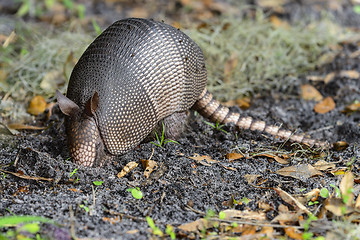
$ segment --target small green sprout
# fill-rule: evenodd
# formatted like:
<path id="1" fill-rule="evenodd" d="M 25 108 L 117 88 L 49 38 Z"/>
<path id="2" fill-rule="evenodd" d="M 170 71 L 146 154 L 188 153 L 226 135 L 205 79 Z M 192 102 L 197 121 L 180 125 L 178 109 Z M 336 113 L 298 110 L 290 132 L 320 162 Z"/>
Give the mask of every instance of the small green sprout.
<path id="1" fill-rule="evenodd" d="M 101 33 L 102 32 L 100 27 L 97 23 L 95 19 L 92 19 L 92 24 L 95 31 L 97 35 L 100 35 Z"/>
<path id="2" fill-rule="evenodd" d="M 329 196 L 329 192 L 327 188 L 322 188 L 320 191 L 320 196 L 323 198 L 328 198 Z"/>
<path id="3" fill-rule="evenodd" d="M 162 231 L 161 232 L 160 228 L 157 227 L 151 217 L 147 216 L 146 215 L 146 219 L 149 226 L 152 230 L 154 235 L 156 235 L 162 237 L 164 235 Z"/>
<path id="4" fill-rule="evenodd" d="M 162 130 L 161 139 L 159 136 L 157 132 L 155 130 L 155 138 L 156 142 L 154 142 L 152 141 L 151 143 L 161 148 L 163 148 L 164 145 L 170 142 L 175 143 L 179 144 L 177 143 L 179 142 L 169 139 L 165 139 L 165 126 L 163 122 L 162 123 Z"/>
<path id="5" fill-rule="evenodd" d="M 79 182 L 79 179 L 77 175 L 76 174 L 76 173 L 78 169 L 76 167 L 70 174 L 70 178 L 73 176 L 77 177 L 76 178 L 74 182 L 75 184 L 78 180 Z"/>
<path id="6" fill-rule="evenodd" d="M 170 236 L 170 238 L 174 240 L 175 238 L 176 240 L 176 234 L 175 234 L 173 226 L 169 224 L 167 224 L 165 232 Z"/>
<path id="7" fill-rule="evenodd" d="M 318 201 L 309 201 L 308 205 L 310 206 L 315 205 L 319 203 Z"/>
<path id="8" fill-rule="evenodd" d="M 223 218 L 224 220 L 226 216 L 225 212 L 221 211 L 219 213 L 219 219 L 223 220 Z"/>
<path id="9" fill-rule="evenodd" d="M 82 208 L 88 213 L 90 210 L 88 206 L 87 207 L 88 202 L 86 201 L 84 201 L 84 204 L 81 204 L 79 205 L 81 209 Z"/>
<path id="10" fill-rule="evenodd" d="M 96 186 L 101 186 L 103 183 L 103 181 L 93 181 L 93 184 Z"/>
<path id="11" fill-rule="evenodd" d="M 341 197 L 341 193 L 340 189 L 336 186 L 332 184 L 329 185 L 335 189 L 335 197 L 340 198 Z"/>
<path id="12" fill-rule="evenodd" d="M 136 199 L 141 199 L 143 196 L 143 194 L 138 187 L 134 188 L 130 188 L 126 190 L 129 192 L 131 192 L 132 196 Z"/>
<path id="13" fill-rule="evenodd" d="M 219 121 L 217 120 L 218 121 L 214 124 L 206 121 L 203 121 L 204 123 L 210 126 L 219 131 L 221 131 L 225 133 L 226 134 L 228 134 L 228 132 L 221 128 L 225 125 L 220 125 Z"/>

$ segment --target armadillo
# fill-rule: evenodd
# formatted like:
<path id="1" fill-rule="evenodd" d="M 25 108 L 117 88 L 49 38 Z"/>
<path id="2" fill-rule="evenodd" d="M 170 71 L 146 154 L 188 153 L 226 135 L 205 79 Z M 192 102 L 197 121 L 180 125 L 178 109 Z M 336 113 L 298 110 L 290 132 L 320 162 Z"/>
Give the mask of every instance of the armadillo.
<path id="1" fill-rule="evenodd" d="M 281 130 L 278 126 L 268 125 L 263 121 L 256 121 L 249 117 L 242 117 L 219 103 L 206 88 L 207 74 L 204 56 L 199 46 L 182 31 L 164 23 L 145 19 L 130 18 L 115 22 L 110 26 L 92 42 L 83 54 L 75 66 L 71 74 L 67 91 L 66 97 L 57 90 L 57 99 L 61 110 L 66 116 L 65 124 L 70 153 L 75 162 L 84 166 L 101 166 L 114 156 L 124 154 L 138 145 L 152 132 L 160 121 L 182 119 L 185 112 L 191 109 L 198 111 L 202 116 L 214 122 L 223 123 L 232 123 L 242 129 L 255 130 L 293 141 L 322 147 L 326 147 L 328 143 L 307 138 L 302 135 L 298 135 L 286 130 Z M 176 132 L 177 126 L 171 130 Z"/>

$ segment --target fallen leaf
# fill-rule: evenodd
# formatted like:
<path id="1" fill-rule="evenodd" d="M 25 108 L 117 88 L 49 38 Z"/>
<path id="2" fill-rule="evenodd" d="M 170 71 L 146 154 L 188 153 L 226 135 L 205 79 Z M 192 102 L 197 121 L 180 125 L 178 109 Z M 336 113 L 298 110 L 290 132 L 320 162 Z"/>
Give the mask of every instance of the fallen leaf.
<path id="1" fill-rule="evenodd" d="M 319 82 L 320 82 L 324 81 L 324 77 L 320 76 L 319 76 L 309 75 L 311 76 L 307 76 L 306 79 L 310 81 Z"/>
<path id="2" fill-rule="evenodd" d="M 245 174 L 244 176 L 245 180 L 249 183 L 247 184 L 251 184 L 254 183 L 257 179 L 257 178 L 261 177 L 261 175 L 247 174 Z"/>
<path id="3" fill-rule="evenodd" d="M 101 219 L 105 222 L 108 222 L 112 224 L 117 223 L 121 221 L 121 217 L 117 216 L 115 217 L 104 217 Z"/>
<path id="4" fill-rule="evenodd" d="M 334 142 L 333 146 L 336 151 L 341 151 L 347 148 L 349 145 L 347 142 L 343 141 L 339 141 L 335 143 Z"/>
<path id="5" fill-rule="evenodd" d="M 227 166 L 223 166 L 225 169 L 233 171 L 239 171 L 235 168 Z"/>
<path id="6" fill-rule="evenodd" d="M 290 26 L 288 22 L 281 19 L 275 15 L 271 15 L 270 17 L 270 21 L 273 26 L 277 28 L 282 27 L 280 28 L 288 29 Z"/>
<path id="7" fill-rule="evenodd" d="M 342 70 L 339 75 L 341 76 L 339 77 L 344 77 L 352 79 L 358 79 L 360 77 L 360 73 L 354 70 Z"/>
<path id="8" fill-rule="evenodd" d="M 243 110 L 245 110 L 249 108 L 250 107 L 251 99 L 248 97 L 244 97 L 242 98 L 236 99 L 236 105 L 242 109 Z"/>
<path id="9" fill-rule="evenodd" d="M 318 176 L 323 176 L 323 174 L 319 171 L 309 164 L 301 164 L 295 166 L 285 167 L 275 172 L 276 173 L 280 175 L 285 176 L 291 177 L 302 180 L 305 180 L 311 177 Z"/>
<path id="10" fill-rule="evenodd" d="M 288 227 L 284 228 L 284 230 L 286 234 L 287 235 L 292 239 L 301 240 L 303 239 L 302 234 L 303 233 L 299 232 L 298 231 L 296 228 L 292 227 Z"/>
<path id="11" fill-rule="evenodd" d="M 324 83 L 327 84 L 333 80 L 335 76 L 335 73 L 333 72 L 328 74 L 327 74 L 324 79 Z"/>
<path id="12" fill-rule="evenodd" d="M 317 189 L 314 189 L 311 191 L 305 194 L 306 200 L 307 200 L 306 202 L 310 201 L 314 201 L 312 202 L 316 201 L 320 193 L 320 189 L 316 188 Z"/>
<path id="13" fill-rule="evenodd" d="M 360 102 L 355 102 L 357 103 L 353 103 L 345 107 L 345 109 L 340 112 L 344 113 L 350 113 L 358 111 L 360 111 Z"/>
<path id="14" fill-rule="evenodd" d="M 118 178 L 122 178 L 123 177 L 132 170 L 138 166 L 138 163 L 133 161 L 128 163 L 127 163 L 124 167 L 117 175 Z"/>
<path id="15" fill-rule="evenodd" d="M 329 112 L 335 108 L 335 104 L 334 100 L 330 97 L 326 97 L 326 98 L 321 101 L 322 102 L 317 103 L 314 107 L 314 111 L 321 114 L 325 114 L 325 113 Z"/>
<path id="16" fill-rule="evenodd" d="M 31 100 L 27 111 L 31 114 L 34 115 L 38 115 L 44 112 L 46 108 L 47 104 L 45 100 L 42 96 L 36 95 L 38 96 L 33 97 L 32 100 Z"/>
<path id="17" fill-rule="evenodd" d="M 355 208 L 360 209 L 360 194 L 357 198 L 357 199 L 355 203 Z"/>
<path id="18" fill-rule="evenodd" d="M 262 153 L 262 154 L 256 156 L 263 156 L 271 158 L 278 162 L 278 163 L 283 164 L 287 164 L 290 162 L 287 160 L 286 159 L 290 158 L 286 155 L 282 155 L 284 156 L 284 158 L 277 156 L 273 154 L 266 153 Z"/>
<path id="19" fill-rule="evenodd" d="M 144 175 L 147 179 L 150 175 L 150 174 L 158 168 L 158 163 L 156 161 L 152 160 L 145 160 L 141 159 L 142 164 L 145 169 L 144 171 Z"/>
<path id="20" fill-rule="evenodd" d="M 306 100 L 312 100 L 319 101 L 323 99 L 323 97 L 319 91 L 311 85 L 310 84 L 306 84 L 301 86 L 301 94 L 303 99 Z"/>
<path id="21" fill-rule="evenodd" d="M 257 226 L 249 225 L 247 225 L 243 230 L 241 236 L 251 235 L 252 237 L 256 232 Z"/>
<path id="22" fill-rule="evenodd" d="M 347 206 L 351 206 L 353 205 L 354 197 L 353 189 L 354 183 L 354 176 L 351 172 L 347 172 L 343 177 L 340 183 L 340 186 L 339 186 L 342 196 L 342 197 L 345 201 L 345 203 Z"/>
<path id="23" fill-rule="evenodd" d="M 314 167 L 318 170 L 323 171 L 331 169 L 334 170 L 336 166 L 336 164 L 334 163 L 329 163 L 323 160 L 320 160 L 314 164 Z"/>
<path id="24" fill-rule="evenodd" d="M 80 193 L 83 191 L 75 188 L 70 188 L 67 190 L 74 192 L 80 192 Z"/>
<path id="25" fill-rule="evenodd" d="M 283 212 L 279 214 L 276 217 L 270 221 L 273 223 L 278 222 L 289 223 L 293 223 L 297 222 L 298 218 L 301 213 L 291 212 Z"/>
<path id="26" fill-rule="evenodd" d="M 340 217 L 349 212 L 344 205 L 342 199 L 336 198 L 331 198 L 327 203 L 326 201 L 325 209 L 330 212 L 339 217 Z"/>
<path id="27" fill-rule="evenodd" d="M 271 188 L 276 191 L 281 198 L 281 199 L 295 208 L 299 209 L 303 211 L 308 214 L 312 214 L 311 213 L 305 206 L 292 196 L 290 194 L 279 188 Z"/>
<path id="28" fill-rule="evenodd" d="M 124 233 L 128 234 L 136 234 L 140 231 L 137 229 L 131 229 L 133 230 L 129 230 Z"/>
<path id="29" fill-rule="evenodd" d="M 266 219 L 266 214 L 263 212 L 246 210 L 240 211 L 242 210 L 230 209 L 229 209 L 221 211 L 225 213 L 225 219 L 231 219 L 235 218 L 248 219 L 252 220 L 265 221 Z"/>
<path id="30" fill-rule="evenodd" d="M 189 232 L 193 232 L 204 229 L 207 229 L 208 224 L 209 225 L 207 220 L 202 218 L 195 221 L 188 223 L 183 224 L 177 227 L 181 230 Z"/>
<path id="31" fill-rule="evenodd" d="M 16 123 L 11 123 L 13 124 L 9 124 L 6 126 L 10 129 L 21 130 L 43 130 L 47 128 L 45 127 L 33 126 L 24 124 Z"/>
<path id="32" fill-rule="evenodd" d="M 244 158 L 244 155 L 243 155 L 239 153 L 227 153 L 226 156 L 227 159 L 230 160 L 235 160 L 239 159 Z"/>
<path id="33" fill-rule="evenodd" d="M 220 161 L 218 161 L 213 159 L 209 156 L 204 155 L 200 155 L 196 153 L 195 152 L 193 157 L 187 157 L 191 159 L 192 159 L 205 166 L 211 166 L 212 163 L 216 163 Z M 206 160 L 206 162 L 203 161 Z"/>

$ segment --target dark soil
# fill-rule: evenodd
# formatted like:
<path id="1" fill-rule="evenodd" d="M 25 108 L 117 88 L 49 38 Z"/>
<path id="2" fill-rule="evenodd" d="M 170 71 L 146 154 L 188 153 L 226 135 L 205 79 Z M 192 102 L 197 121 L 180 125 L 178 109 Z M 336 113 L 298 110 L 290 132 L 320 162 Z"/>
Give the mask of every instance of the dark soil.
<path id="1" fill-rule="evenodd" d="M 283 141 L 249 131 L 238 132 L 233 126 L 224 126 L 228 134 L 213 128 L 205 123 L 201 116 L 192 116 L 187 130 L 177 144 L 168 142 L 163 149 L 150 143 L 143 144 L 102 168 L 81 168 L 70 161 L 67 147 L 62 114 L 57 110 L 46 124 L 51 127 L 39 133 L 27 131 L 16 137 L 1 136 L 0 149 L 0 168 L 9 172 L 4 172 L 0 181 L 0 215 L 36 215 L 50 218 L 61 224 L 64 229 L 59 229 L 51 225 L 43 225 L 43 232 L 47 232 L 53 238 L 68 237 L 72 226 L 77 237 L 120 239 L 148 239 L 151 235 L 145 216 L 150 216 L 163 231 L 167 223 L 174 226 L 193 221 L 203 216 L 209 208 L 218 211 L 231 208 L 224 203 L 234 198 L 239 200 L 245 197 L 251 200 L 248 205 L 236 205 L 235 208 L 240 210 L 247 209 L 258 210 L 258 202 L 267 202 L 275 208 L 283 202 L 276 192 L 266 188 L 278 187 L 291 194 L 300 194 L 302 189 L 309 191 L 315 188 L 329 187 L 329 184 L 338 185 L 341 177 L 327 173 L 323 175 L 301 180 L 281 176 L 274 173 L 282 167 L 300 164 L 299 160 L 294 158 L 287 166 L 265 157 L 257 157 L 232 161 L 227 160 L 225 154 L 240 150 L 246 154 L 279 149 L 294 151 L 295 147 L 288 144 L 282 146 Z M 323 160 L 330 162 L 336 162 L 337 166 L 345 166 L 355 156 L 352 173 L 359 176 L 360 152 L 359 144 L 360 136 L 359 124 L 360 120 L 359 112 L 348 114 L 340 113 L 348 105 L 360 98 L 359 79 L 337 78 L 327 84 L 317 82 L 316 87 L 324 96 L 332 96 L 336 103 L 336 108 L 327 114 L 316 114 L 313 109 L 315 102 L 302 100 L 299 96 L 299 86 L 307 80 L 297 80 L 294 93 L 290 96 L 279 92 L 261 96 L 253 99 L 250 109 L 243 111 L 237 108 L 231 109 L 253 117 L 266 120 L 269 124 L 282 123 L 284 128 L 306 132 L 314 138 L 331 142 L 344 141 L 350 145 L 343 151 L 329 150 Z M 359 47 L 345 44 L 342 52 L 333 63 L 317 70 L 317 74 L 350 69 L 360 72 L 359 57 L 350 59 L 349 54 Z M 152 154 L 152 160 L 158 161 L 159 167 L 147 180 L 143 174 L 144 170 L 140 165 L 120 180 L 116 175 L 125 164 L 131 161 L 140 162 L 140 159 L 149 159 Z M 207 166 L 188 158 L 196 153 L 209 156 L 217 162 Z M 244 178 L 244 174 L 256 174 L 267 180 L 257 187 L 248 183 Z M 144 195 L 143 199 L 137 200 L 126 189 L 138 186 Z M 301 163 L 313 164 L 316 160 L 311 152 L 306 152 L 301 159 Z M 24 179 L 25 176 L 49 178 L 49 181 Z M 273 209 L 266 213 L 270 220 L 279 214 Z M 93 181 L 103 181 L 102 186 L 94 186 Z M 75 168 L 79 168 L 74 176 L 70 176 Z M 9 173 L 18 173 L 20 177 Z M 42 122 L 42 116 L 37 121 Z M 139 231 L 127 232 L 135 229 Z"/>

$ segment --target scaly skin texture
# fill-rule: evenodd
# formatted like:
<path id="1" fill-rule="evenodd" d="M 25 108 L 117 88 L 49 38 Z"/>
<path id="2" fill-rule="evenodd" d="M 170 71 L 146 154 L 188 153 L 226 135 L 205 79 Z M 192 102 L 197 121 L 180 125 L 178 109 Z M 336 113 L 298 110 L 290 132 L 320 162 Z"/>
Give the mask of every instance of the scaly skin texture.
<path id="1" fill-rule="evenodd" d="M 163 23 L 142 19 L 125 19 L 114 23 L 110 26 L 90 44 L 76 65 L 71 75 L 66 98 L 59 91 L 57 95 L 61 111 L 66 115 L 66 124 L 69 146 L 72 157 L 77 164 L 88 166 L 99 166 L 116 155 L 122 154 L 132 149 L 142 141 L 152 132 L 159 129 L 158 123 L 163 120 L 169 136 L 174 137 L 178 136 L 183 125 L 175 123 L 179 117 L 183 118 L 185 112 L 191 108 L 196 110 L 205 117 L 215 122 L 225 123 L 230 122 L 241 128 L 266 132 L 272 135 L 311 145 L 326 146 L 327 144 L 292 134 L 290 131 L 282 130 L 275 126 L 268 126 L 262 121 L 255 121 L 251 118 L 243 118 L 237 113 L 233 113 L 219 103 L 206 89 L 206 70 L 203 53 L 197 44 L 179 30 Z"/>

